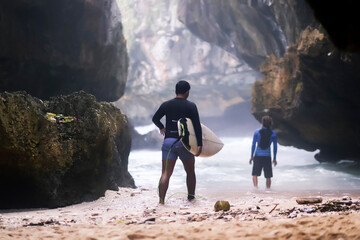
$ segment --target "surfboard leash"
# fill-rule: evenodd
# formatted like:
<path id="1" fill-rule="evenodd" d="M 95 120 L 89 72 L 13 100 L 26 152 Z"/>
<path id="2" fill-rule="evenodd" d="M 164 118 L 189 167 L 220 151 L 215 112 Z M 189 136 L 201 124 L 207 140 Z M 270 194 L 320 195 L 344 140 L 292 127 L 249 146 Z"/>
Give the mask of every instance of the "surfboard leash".
<path id="1" fill-rule="evenodd" d="M 178 192 L 174 193 L 168 197 L 166 201 L 167 201 L 171 198 L 176 195 L 186 195 L 194 197 L 194 199 L 199 199 L 203 198 L 202 196 L 193 194 L 189 194 L 185 192 Z"/>
<path id="2" fill-rule="evenodd" d="M 160 199 L 161 203 L 162 201 L 165 205 L 165 202 L 166 202 L 171 198 L 176 195 L 178 195 L 182 194 L 194 197 L 194 199 L 199 199 L 203 198 L 202 196 L 193 194 L 189 194 L 184 192 L 177 192 L 169 196 L 166 201 L 165 200 L 160 198 L 160 193 L 159 189 L 161 181 L 162 181 L 163 175 L 162 173 L 160 180 L 159 179 L 158 190 L 158 195 Z M 180 140 L 178 140 L 173 143 L 168 152 L 165 165 L 165 169 L 164 174 L 166 174 L 167 166 L 168 162 L 168 158 L 173 146 Z"/>
<path id="3" fill-rule="evenodd" d="M 160 203 L 161 202 L 165 203 L 165 200 L 160 198 L 160 192 L 159 188 L 162 181 L 163 175 L 165 175 L 167 170 L 168 160 L 168 158 L 173 147 L 181 138 L 181 135 L 171 146 L 168 152 L 165 162 L 165 168 L 164 173 L 161 174 L 161 177 L 159 181 L 158 188 L 158 195 L 160 199 Z"/>

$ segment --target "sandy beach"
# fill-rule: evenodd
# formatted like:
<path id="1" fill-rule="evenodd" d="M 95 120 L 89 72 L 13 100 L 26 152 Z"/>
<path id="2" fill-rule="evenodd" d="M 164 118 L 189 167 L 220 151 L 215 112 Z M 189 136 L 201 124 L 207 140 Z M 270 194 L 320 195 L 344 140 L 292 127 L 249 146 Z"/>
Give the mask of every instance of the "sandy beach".
<path id="1" fill-rule="evenodd" d="M 317 197 L 304 194 L 281 193 L 261 191 L 242 193 L 228 193 L 219 198 L 219 194 L 204 194 L 193 202 L 187 202 L 185 194 L 175 194 L 169 198 L 164 206 L 158 205 L 157 191 L 143 188 L 133 189 L 122 188 L 117 191 L 107 191 L 105 196 L 95 201 L 54 209 L 39 209 L 5 210 L 0 211 L 0 239 L 164 239 L 360 239 L 360 231 L 358 227 L 360 223 L 360 215 L 359 194 L 323 194 L 322 203 L 314 204 L 298 204 L 295 200 L 301 197 Z M 215 212 L 214 205 L 217 200 L 228 200 L 231 206 L 229 211 L 221 211 Z"/>

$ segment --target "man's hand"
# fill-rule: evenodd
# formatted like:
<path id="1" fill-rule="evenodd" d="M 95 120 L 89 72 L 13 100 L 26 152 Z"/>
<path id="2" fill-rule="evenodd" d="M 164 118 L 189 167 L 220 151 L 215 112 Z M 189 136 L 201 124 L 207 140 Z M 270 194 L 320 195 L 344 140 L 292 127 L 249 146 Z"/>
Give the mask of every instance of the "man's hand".
<path id="1" fill-rule="evenodd" d="M 249 164 L 251 165 L 254 159 L 253 156 L 251 159 L 250 157 Z"/>
<path id="2" fill-rule="evenodd" d="M 273 161 L 274 167 L 277 165 L 277 160 L 275 158 Z"/>
<path id="3" fill-rule="evenodd" d="M 202 151 L 202 146 L 198 146 L 197 149 L 197 151 L 195 155 L 193 156 L 197 156 L 196 157 L 200 155 Z"/>
<path id="4" fill-rule="evenodd" d="M 161 130 L 160 128 L 160 134 L 164 136 L 165 136 L 166 128 L 162 128 Z"/>

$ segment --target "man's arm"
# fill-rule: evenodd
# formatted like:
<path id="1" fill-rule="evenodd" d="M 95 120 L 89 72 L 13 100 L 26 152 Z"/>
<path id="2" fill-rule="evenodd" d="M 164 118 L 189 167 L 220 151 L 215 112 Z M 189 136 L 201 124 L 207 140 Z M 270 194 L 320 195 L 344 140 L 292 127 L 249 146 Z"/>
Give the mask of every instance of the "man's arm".
<path id="1" fill-rule="evenodd" d="M 194 128 L 196 138 L 197 142 L 197 151 L 195 155 L 194 153 L 194 156 L 198 156 L 201 154 L 202 150 L 202 144 L 203 146 L 202 139 L 202 132 L 199 115 L 197 108 L 195 104 L 193 104 L 193 108 L 191 114 L 191 118 Z"/>
<path id="2" fill-rule="evenodd" d="M 200 120 L 197 108 L 195 104 L 194 103 L 194 108 L 193 110 L 192 117 L 191 119 L 193 124 L 198 146 L 202 146 L 202 131 L 201 127 Z"/>
<path id="3" fill-rule="evenodd" d="M 155 113 L 152 119 L 153 123 L 161 130 L 165 129 L 164 125 L 162 124 L 160 120 L 161 120 L 161 119 L 165 114 L 164 108 L 163 103 Z"/>

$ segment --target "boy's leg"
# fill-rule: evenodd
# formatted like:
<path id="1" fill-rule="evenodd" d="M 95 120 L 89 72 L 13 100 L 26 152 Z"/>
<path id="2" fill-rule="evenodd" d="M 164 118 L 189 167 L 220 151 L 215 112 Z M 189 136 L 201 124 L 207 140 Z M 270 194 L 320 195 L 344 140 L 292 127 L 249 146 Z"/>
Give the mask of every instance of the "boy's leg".
<path id="1" fill-rule="evenodd" d="M 253 184 L 255 188 L 258 188 L 258 177 L 255 175 L 251 176 L 253 177 Z"/>
<path id="2" fill-rule="evenodd" d="M 258 176 L 262 175 L 261 174 L 261 172 L 263 167 L 261 163 L 261 158 L 260 158 L 257 156 L 255 156 L 253 162 L 252 176 L 253 180 L 253 184 L 255 188 L 258 188 Z"/>
<path id="3" fill-rule="evenodd" d="M 270 189 L 271 185 L 271 178 L 266 178 L 266 188 Z"/>
<path id="4" fill-rule="evenodd" d="M 271 179 L 273 176 L 272 166 L 271 161 L 271 157 L 266 157 L 264 160 L 264 175 L 266 179 L 266 188 L 268 188 L 268 190 L 271 186 Z"/>

